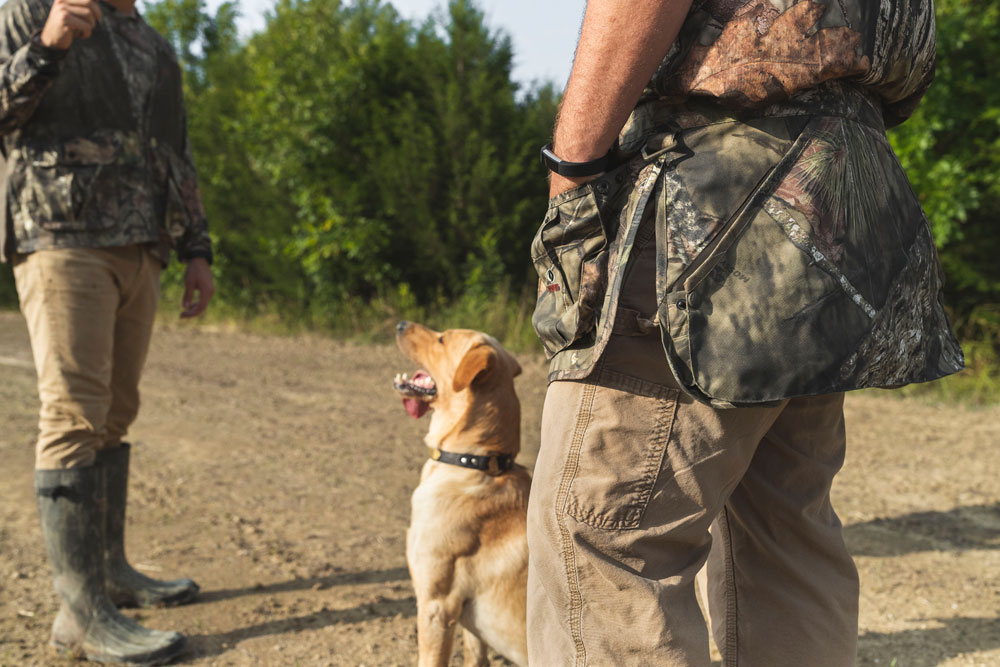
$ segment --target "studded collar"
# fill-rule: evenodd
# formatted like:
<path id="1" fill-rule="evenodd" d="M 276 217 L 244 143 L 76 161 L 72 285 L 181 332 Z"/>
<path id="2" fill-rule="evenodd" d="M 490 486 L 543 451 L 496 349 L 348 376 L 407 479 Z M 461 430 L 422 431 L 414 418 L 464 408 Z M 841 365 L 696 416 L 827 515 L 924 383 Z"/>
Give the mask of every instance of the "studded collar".
<path id="1" fill-rule="evenodd" d="M 514 456 L 509 454 L 478 455 L 445 451 L 432 447 L 428 447 L 430 459 L 440 462 L 481 471 L 493 476 L 498 476 L 509 471 L 514 465 Z"/>

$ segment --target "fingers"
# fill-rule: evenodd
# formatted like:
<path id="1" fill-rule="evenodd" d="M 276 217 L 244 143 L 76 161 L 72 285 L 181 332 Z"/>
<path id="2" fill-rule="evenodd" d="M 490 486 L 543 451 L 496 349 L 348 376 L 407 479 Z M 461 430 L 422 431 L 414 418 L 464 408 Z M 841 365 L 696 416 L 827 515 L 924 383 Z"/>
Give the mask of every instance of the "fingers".
<path id="1" fill-rule="evenodd" d="M 193 303 L 189 302 L 183 304 L 183 309 L 181 313 L 181 318 L 185 319 L 197 317 L 203 313 L 208 307 L 211 297 L 210 295 L 203 295 L 199 293 L 199 298 L 195 301 Z"/>
<path id="2" fill-rule="evenodd" d="M 85 39 L 90 37 L 95 24 L 80 15 L 69 14 L 66 19 L 64 27 L 68 28 L 75 38 Z"/>
<path id="3" fill-rule="evenodd" d="M 47 46 L 68 50 L 74 38 L 88 38 L 96 25 L 103 17 L 98 3 L 93 0 L 56 0 L 53 4 L 41 34 L 41 42 Z"/>
<path id="4" fill-rule="evenodd" d="M 185 273 L 185 290 L 182 300 L 182 308 L 181 317 L 186 319 L 196 317 L 202 314 L 207 308 L 215 291 L 211 271 L 208 264 L 203 259 L 194 259 L 189 265 Z"/>
<path id="5" fill-rule="evenodd" d="M 61 0 L 57 0 L 68 12 L 81 17 L 90 16 L 91 27 L 101 20 L 102 16 L 101 10 L 99 4 L 93 0 Z"/>
<path id="6" fill-rule="evenodd" d="M 185 280 L 185 290 L 182 299 L 182 308 L 181 317 L 191 317 L 190 313 L 193 309 L 194 295 L 196 289 L 194 281 Z"/>

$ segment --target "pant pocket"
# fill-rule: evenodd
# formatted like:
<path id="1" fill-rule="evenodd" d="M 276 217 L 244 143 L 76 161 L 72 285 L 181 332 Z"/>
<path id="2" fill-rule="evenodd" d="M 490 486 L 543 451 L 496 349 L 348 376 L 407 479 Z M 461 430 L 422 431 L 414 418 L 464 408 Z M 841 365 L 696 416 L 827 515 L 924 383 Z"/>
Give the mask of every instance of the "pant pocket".
<path id="1" fill-rule="evenodd" d="M 570 478 L 564 511 L 577 520 L 599 529 L 616 530 L 638 528 L 659 475 L 674 422 L 678 395 L 678 390 L 603 370 L 589 402 L 580 409 L 587 411 L 577 422 L 570 459 L 575 465 Z"/>
<path id="2" fill-rule="evenodd" d="M 607 286 L 609 232 L 601 213 L 600 201 L 595 195 L 595 189 L 604 183 L 596 181 L 573 189 L 551 200 L 545 217 L 532 242 L 532 261 L 539 277 L 538 296 L 532 320 L 533 325 L 549 357 L 570 345 L 593 327 Z"/>

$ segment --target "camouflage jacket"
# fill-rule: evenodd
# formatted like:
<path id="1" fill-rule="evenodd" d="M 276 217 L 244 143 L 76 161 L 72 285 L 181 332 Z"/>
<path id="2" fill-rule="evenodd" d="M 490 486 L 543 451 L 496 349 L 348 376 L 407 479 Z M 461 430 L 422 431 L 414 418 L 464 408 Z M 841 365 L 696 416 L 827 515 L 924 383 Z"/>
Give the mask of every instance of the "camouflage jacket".
<path id="1" fill-rule="evenodd" d="M 179 67 L 170 45 L 138 16 L 125 15 L 102 2 L 103 18 L 87 40 L 76 40 L 68 51 L 45 48 L 37 38 L 51 7 L 50 0 L 8 0 L 0 9 L 0 149 L 3 155 L 0 212 L 0 246 L 4 257 L 44 249 L 70 247 L 108 247 L 139 243 L 155 245 L 166 263 L 172 246 L 183 261 L 199 256 L 211 260 L 211 245 L 188 142 Z"/>
<path id="2" fill-rule="evenodd" d="M 942 278 L 928 222 L 885 135 L 885 128 L 909 114 L 933 77 L 934 29 L 930 0 L 902 0 L 774 3 L 763 0 L 714 1 L 694 7 L 680 36 L 620 135 L 620 164 L 592 182 L 553 198 L 532 245 L 532 258 L 541 280 L 533 323 L 551 360 L 550 380 L 587 378 L 613 333 L 630 335 L 658 330 L 676 379 L 696 399 L 720 407 L 770 404 L 792 397 L 932 380 L 962 369 L 964 361 L 940 301 Z M 651 219 L 656 228 L 658 312 L 636 313 L 617 308 L 623 276 L 640 223 Z"/>

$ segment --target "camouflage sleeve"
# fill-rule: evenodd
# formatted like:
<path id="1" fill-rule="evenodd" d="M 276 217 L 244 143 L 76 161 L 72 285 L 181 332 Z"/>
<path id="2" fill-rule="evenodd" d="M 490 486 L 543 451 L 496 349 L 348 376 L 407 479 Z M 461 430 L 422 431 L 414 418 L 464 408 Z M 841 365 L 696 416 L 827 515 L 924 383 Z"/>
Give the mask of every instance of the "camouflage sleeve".
<path id="1" fill-rule="evenodd" d="M 205 258 L 211 264 L 213 255 L 206 217 L 199 187 L 185 120 L 184 140 L 185 146 L 182 158 L 175 161 L 173 178 L 187 215 L 182 216 L 185 222 L 179 236 L 175 241 L 178 258 L 185 262 L 197 257 Z"/>
<path id="2" fill-rule="evenodd" d="M 894 127 L 911 115 L 934 78 L 936 55 L 936 27 L 933 2 L 929 0 L 880 0 L 878 18 L 875 25 L 870 58 L 870 70 L 860 81 L 875 90 L 883 99 L 886 128 Z"/>
<path id="3" fill-rule="evenodd" d="M 48 3 L 29 0 L 11 0 L 0 7 L 0 135 L 9 133 L 23 126 L 32 115 L 59 72 L 61 62 L 68 51 L 49 48 L 41 44 L 38 35 L 48 15 Z"/>

